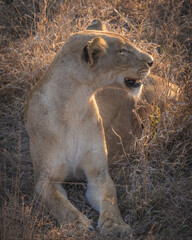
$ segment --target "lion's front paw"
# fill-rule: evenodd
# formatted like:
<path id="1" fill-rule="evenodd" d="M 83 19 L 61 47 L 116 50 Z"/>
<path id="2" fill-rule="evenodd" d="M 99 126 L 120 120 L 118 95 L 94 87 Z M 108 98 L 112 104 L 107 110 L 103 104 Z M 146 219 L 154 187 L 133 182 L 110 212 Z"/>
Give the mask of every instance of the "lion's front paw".
<path id="1" fill-rule="evenodd" d="M 131 231 L 131 229 L 129 225 L 124 223 L 121 219 L 112 219 L 108 218 L 101 221 L 100 219 L 99 225 L 101 233 L 102 234 L 104 235 L 113 237 L 114 236 L 122 238 L 123 236 L 123 239 L 130 239 Z"/>
<path id="2" fill-rule="evenodd" d="M 69 236 L 73 236 L 74 234 L 76 235 L 80 234 L 81 236 L 84 232 L 88 231 L 92 231 L 94 229 L 92 225 L 90 220 L 84 215 L 83 214 L 79 214 L 76 218 L 77 219 L 69 221 L 69 223 L 63 224 L 61 225 L 61 229 L 66 230 L 66 229 L 68 230 L 67 235 Z"/>
<path id="3" fill-rule="evenodd" d="M 78 228 L 82 230 L 82 229 L 87 230 L 93 230 L 93 226 L 92 226 L 91 222 L 85 215 L 81 214 L 78 218 L 78 219 L 75 220 L 74 223 L 76 226 Z"/>

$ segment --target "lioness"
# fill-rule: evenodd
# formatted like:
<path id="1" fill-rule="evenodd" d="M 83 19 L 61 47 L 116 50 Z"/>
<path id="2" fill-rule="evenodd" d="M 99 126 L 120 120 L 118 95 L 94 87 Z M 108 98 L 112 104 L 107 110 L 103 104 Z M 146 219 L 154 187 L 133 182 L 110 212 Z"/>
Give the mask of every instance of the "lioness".
<path id="1" fill-rule="evenodd" d="M 81 227 L 83 226 L 90 227 L 90 223 L 86 216 L 79 212 L 70 202 L 67 198 L 66 193 L 61 184 L 66 177 L 70 175 L 78 176 L 79 172 L 83 171 L 87 177 L 88 183 L 87 191 L 86 195 L 90 203 L 100 214 L 98 222 L 101 233 L 105 235 L 119 235 L 124 238 L 131 232 L 131 228 L 122 219 L 117 203 L 116 190 L 108 171 L 107 156 L 107 152 L 102 122 L 94 96 L 97 91 L 107 86 L 111 85 L 125 88 L 129 94 L 137 96 L 141 93 L 142 83 L 148 75 L 154 59 L 148 54 L 141 51 L 132 45 L 127 38 L 121 35 L 111 32 L 95 30 L 87 30 L 73 35 L 68 40 L 57 54 L 42 78 L 35 86 L 30 93 L 26 105 L 25 116 L 26 126 L 30 139 L 30 150 L 34 168 L 35 190 L 38 195 L 43 198 L 51 211 L 61 225 L 70 222 L 76 221 L 77 226 Z"/>

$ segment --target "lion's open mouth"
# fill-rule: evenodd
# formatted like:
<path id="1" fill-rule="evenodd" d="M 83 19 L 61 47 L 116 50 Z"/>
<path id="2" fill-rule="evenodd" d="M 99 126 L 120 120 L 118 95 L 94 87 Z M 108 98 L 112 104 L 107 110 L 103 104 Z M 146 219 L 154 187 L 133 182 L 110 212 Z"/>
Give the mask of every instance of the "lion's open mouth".
<path id="1" fill-rule="evenodd" d="M 127 87 L 133 88 L 137 88 L 141 86 L 142 84 L 143 83 L 139 80 L 129 78 L 125 77 L 127 78 L 124 78 L 124 81 Z"/>

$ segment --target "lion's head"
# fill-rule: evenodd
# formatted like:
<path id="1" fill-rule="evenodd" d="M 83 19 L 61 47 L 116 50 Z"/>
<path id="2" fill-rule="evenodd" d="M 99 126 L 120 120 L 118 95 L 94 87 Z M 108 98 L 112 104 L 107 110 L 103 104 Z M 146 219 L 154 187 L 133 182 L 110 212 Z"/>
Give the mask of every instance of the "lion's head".
<path id="1" fill-rule="evenodd" d="M 92 88 L 96 90 L 100 88 L 105 86 L 114 84 L 124 86 L 128 91 L 134 95 L 139 94 L 142 87 L 142 82 L 148 75 L 151 67 L 153 63 L 153 58 L 148 54 L 140 50 L 130 43 L 127 38 L 119 34 L 111 32 L 99 30 L 87 30 L 73 35 L 64 46 L 62 57 L 67 56 L 69 62 L 69 57 L 68 53 L 70 50 L 71 58 L 71 62 L 75 57 L 76 63 L 74 71 L 76 74 L 75 78 L 79 77 L 79 81 L 82 82 L 92 84 Z M 70 45 L 70 49 L 68 48 Z"/>

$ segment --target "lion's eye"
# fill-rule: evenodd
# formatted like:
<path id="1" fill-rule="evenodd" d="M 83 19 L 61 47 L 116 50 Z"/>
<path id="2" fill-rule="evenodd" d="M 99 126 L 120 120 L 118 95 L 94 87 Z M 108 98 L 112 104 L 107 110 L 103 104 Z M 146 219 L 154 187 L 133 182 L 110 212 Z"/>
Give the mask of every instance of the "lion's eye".
<path id="1" fill-rule="evenodd" d="M 120 50 L 119 53 L 123 53 L 126 52 L 126 48 L 125 50 L 124 48 Z"/>
<path id="2" fill-rule="evenodd" d="M 119 51 L 120 54 L 124 54 L 130 52 L 130 51 L 124 48 L 123 48 L 120 50 Z"/>

